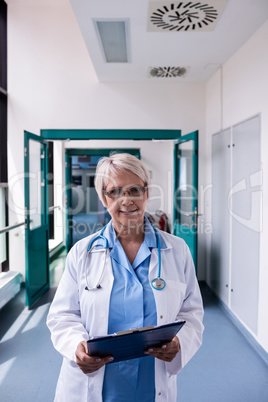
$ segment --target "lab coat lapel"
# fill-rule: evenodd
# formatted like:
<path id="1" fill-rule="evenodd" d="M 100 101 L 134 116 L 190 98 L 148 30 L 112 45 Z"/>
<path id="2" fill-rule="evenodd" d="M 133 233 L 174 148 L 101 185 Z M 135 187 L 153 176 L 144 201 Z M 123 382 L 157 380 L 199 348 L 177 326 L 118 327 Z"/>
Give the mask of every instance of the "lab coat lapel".
<path id="1" fill-rule="evenodd" d="M 167 313 L 168 309 L 167 300 L 168 302 L 167 296 L 167 292 L 166 288 L 165 288 L 161 290 L 157 290 L 152 287 L 153 292 L 155 299 L 156 306 L 157 312 L 157 325 L 161 325 L 167 323 L 168 321 L 168 315 Z M 150 282 L 158 276 L 158 252 L 156 248 L 155 247 L 152 251 L 150 264 L 149 271 L 149 280 Z M 162 266 L 161 273 L 161 277 L 163 274 L 163 268 Z"/>
<path id="2" fill-rule="evenodd" d="M 89 267 L 87 271 L 88 281 L 90 287 L 96 286 L 102 272 L 103 266 L 104 269 L 102 277 L 100 281 L 101 288 L 96 290 L 88 291 L 84 291 L 82 285 L 81 292 L 81 298 L 83 302 L 83 306 L 86 306 L 86 311 L 85 313 L 88 318 L 89 327 L 88 328 L 89 335 L 94 334 L 94 336 L 102 336 L 107 334 L 109 310 L 110 296 L 114 280 L 113 275 L 111 261 L 108 250 L 105 263 L 105 250 L 97 251 L 93 251 L 90 256 L 93 260 L 88 261 Z"/>

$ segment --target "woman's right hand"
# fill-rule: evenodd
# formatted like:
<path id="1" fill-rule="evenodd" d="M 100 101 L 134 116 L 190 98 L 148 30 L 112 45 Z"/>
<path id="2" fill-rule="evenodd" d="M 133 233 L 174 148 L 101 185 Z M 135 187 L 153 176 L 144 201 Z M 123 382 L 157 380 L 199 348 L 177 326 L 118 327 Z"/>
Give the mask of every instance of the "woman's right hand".
<path id="1" fill-rule="evenodd" d="M 88 354 L 87 341 L 84 341 L 80 342 L 77 348 L 75 353 L 76 357 L 76 362 L 77 364 L 84 374 L 87 374 L 92 373 L 98 370 L 102 367 L 107 363 L 112 361 L 113 357 L 109 356 L 103 357 L 102 358 L 94 356 L 89 356 Z"/>

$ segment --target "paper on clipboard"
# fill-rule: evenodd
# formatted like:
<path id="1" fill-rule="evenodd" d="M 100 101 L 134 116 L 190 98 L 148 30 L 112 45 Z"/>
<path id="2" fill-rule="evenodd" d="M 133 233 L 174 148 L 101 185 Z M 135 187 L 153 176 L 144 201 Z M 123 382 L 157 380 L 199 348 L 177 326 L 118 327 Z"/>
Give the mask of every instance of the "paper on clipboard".
<path id="1" fill-rule="evenodd" d="M 144 354 L 144 350 L 150 347 L 156 346 L 160 346 L 165 343 L 170 342 L 179 331 L 185 323 L 185 321 L 177 321 L 172 323 L 153 327 L 147 327 L 126 331 L 119 333 L 91 339 L 87 342 L 89 355 L 103 357 L 111 354 L 114 358 L 113 362 L 108 364 L 116 362 L 136 358 L 149 356 Z"/>

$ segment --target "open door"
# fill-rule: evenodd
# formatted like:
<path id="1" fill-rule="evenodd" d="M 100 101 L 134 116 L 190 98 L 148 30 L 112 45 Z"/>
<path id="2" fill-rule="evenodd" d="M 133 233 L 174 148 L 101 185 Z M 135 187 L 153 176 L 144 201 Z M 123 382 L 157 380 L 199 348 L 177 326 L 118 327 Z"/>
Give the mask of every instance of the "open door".
<path id="1" fill-rule="evenodd" d="M 197 269 L 197 259 L 198 209 L 198 131 L 182 136 L 176 141 L 174 149 L 174 203 L 174 220 L 173 233 L 177 236 L 183 238 L 189 247 L 193 258 L 196 269 Z"/>
<path id="2" fill-rule="evenodd" d="M 26 273 L 26 305 L 31 307 L 36 300 L 49 288 L 49 255 L 48 242 L 49 238 L 48 223 L 47 185 L 46 181 L 47 177 L 47 145 L 41 137 L 24 131 L 25 154 L 24 158 L 25 162 L 25 215 L 26 220 L 25 241 Z"/>

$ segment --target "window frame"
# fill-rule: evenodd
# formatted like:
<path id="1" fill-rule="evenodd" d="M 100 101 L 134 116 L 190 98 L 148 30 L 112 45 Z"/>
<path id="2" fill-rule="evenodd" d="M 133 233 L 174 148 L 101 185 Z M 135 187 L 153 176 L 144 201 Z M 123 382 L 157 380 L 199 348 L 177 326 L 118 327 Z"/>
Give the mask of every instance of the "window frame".
<path id="1" fill-rule="evenodd" d="M 7 202 L 8 188 L 8 152 L 7 141 L 8 143 L 7 127 L 8 109 L 7 111 L 8 104 L 7 81 L 7 10 L 8 6 L 4 0 L 0 0 L 0 146 L 0 187 L 4 189 L 4 193 L 5 202 L 3 206 L 4 211 L 0 211 L 4 214 L 5 226 L 8 226 L 8 206 Z M 8 232 L 5 235 L 6 249 L 6 260 L 0 263 L 0 272 L 5 272 L 9 270 L 9 259 L 8 255 L 9 247 L 9 241 Z"/>

